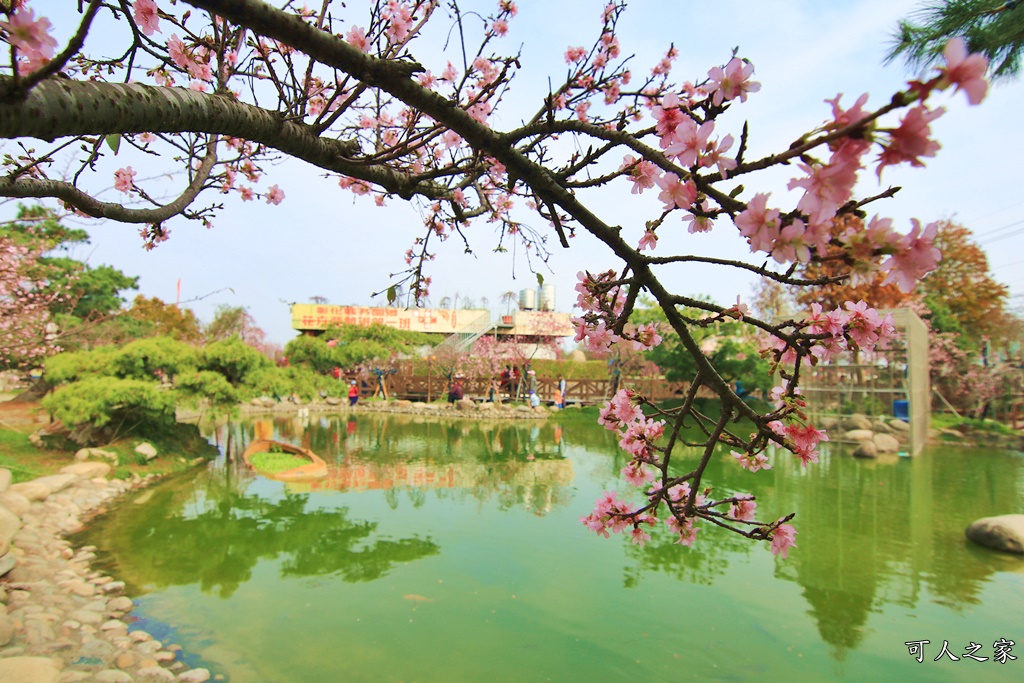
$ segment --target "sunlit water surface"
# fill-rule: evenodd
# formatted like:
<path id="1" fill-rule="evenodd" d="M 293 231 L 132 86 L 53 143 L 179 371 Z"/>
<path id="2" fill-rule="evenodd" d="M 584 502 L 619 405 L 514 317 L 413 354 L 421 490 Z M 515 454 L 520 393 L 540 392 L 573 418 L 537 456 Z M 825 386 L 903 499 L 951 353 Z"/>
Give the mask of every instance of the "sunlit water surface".
<path id="1" fill-rule="evenodd" d="M 616 488 L 624 460 L 609 432 L 584 420 L 573 424 L 450 422 L 359 414 L 358 418 L 310 418 L 245 423 L 230 430 L 232 452 L 258 432 L 311 447 L 333 465 L 328 479 L 312 484 L 281 484 L 224 462 L 144 490 L 98 521 L 77 542 L 96 544 L 107 568 L 129 583 L 139 625 L 184 647 L 193 665 L 206 665 L 235 683 L 690 680 L 786 680 L 1019 681 L 1024 675 L 1024 560 L 969 545 L 962 531 L 975 517 L 1020 512 L 1024 494 L 1024 457 L 1017 453 L 944 449 L 884 463 L 858 460 L 834 450 L 818 464 L 804 470 L 786 454 L 775 454 L 773 470 L 751 474 L 726 457 L 710 465 L 707 479 L 722 491 L 751 492 L 760 498 L 759 518 L 773 518 L 795 510 L 799 536 L 788 560 L 775 559 L 766 547 L 704 525 L 693 548 L 674 546 L 666 529 L 642 550 L 621 536 L 601 540 L 578 523 L 605 489 Z M 995 640 L 1020 642 L 1004 665 L 992 660 Z M 928 640 L 920 664 L 904 642 Z M 984 662 L 962 657 L 970 642 L 978 643 Z M 935 660 L 945 640 L 959 661 Z M 221 427 L 216 437 L 225 448 L 229 430 Z"/>

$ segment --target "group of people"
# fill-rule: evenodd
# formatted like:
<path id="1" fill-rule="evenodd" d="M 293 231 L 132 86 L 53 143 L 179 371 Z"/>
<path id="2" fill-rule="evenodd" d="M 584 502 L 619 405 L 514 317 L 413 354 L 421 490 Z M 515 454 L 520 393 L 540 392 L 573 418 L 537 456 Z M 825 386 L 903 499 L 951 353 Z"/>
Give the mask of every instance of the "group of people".
<path id="1" fill-rule="evenodd" d="M 540 404 L 536 372 L 527 364 L 524 368 L 525 372 L 525 382 L 518 366 L 506 365 L 504 369 L 499 376 L 499 391 L 501 396 L 514 399 L 524 396 L 534 408 Z M 559 373 L 553 397 L 553 402 L 556 408 L 561 409 L 565 408 L 566 392 L 566 379 Z"/>

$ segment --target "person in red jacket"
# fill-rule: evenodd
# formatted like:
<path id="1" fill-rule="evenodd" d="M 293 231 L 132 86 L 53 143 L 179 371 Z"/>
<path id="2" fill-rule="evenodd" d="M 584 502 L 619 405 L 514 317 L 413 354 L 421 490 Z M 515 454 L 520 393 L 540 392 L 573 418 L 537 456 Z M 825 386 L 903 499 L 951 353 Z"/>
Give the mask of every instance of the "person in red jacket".
<path id="1" fill-rule="evenodd" d="M 350 403 L 350 406 L 355 406 L 358 400 L 359 392 L 356 381 L 351 381 L 349 386 L 348 395 Z"/>

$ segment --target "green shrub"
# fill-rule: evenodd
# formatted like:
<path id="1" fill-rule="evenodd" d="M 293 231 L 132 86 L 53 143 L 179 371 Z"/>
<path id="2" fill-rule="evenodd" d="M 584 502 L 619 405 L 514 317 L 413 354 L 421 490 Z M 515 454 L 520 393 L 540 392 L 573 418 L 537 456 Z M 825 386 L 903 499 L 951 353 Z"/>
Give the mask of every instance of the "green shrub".
<path id="1" fill-rule="evenodd" d="M 238 336 L 212 343 L 203 348 L 199 354 L 199 369 L 220 373 L 231 385 L 236 387 L 242 384 L 247 376 L 251 373 L 273 367 L 272 362 L 260 352 L 244 343 Z"/>
<path id="2" fill-rule="evenodd" d="M 175 393 L 161 389 L 155 382 L 109 377 L 96 377 L 82 380 L 56 389 L 52 394 L 43 399 L 42 405 L 68 427 L 90 426 L 110 436 L 130 432 L 144 426 L 165 429 L 175 425 Z"/>

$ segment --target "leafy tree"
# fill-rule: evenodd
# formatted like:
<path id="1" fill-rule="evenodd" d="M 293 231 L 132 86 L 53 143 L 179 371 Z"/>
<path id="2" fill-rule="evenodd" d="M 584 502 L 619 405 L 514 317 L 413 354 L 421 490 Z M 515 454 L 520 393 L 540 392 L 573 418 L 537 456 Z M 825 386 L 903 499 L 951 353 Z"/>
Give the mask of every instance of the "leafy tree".
<path id="1" fill-rule="evenodd" d="M 231 337 L 207 345 L 200 351 L 200 365 L 202 369 L 215 371 L 225 378 L 232 386 L 237 386 L 243 383 L 247 375 L 259 370 L 272 367 L 272 362 L 264 355 L 244 342 L 238 337 Z"/>
<path id="2" fill-rule="evenodd" d="M 938 332 L 957 332 L 959 345 L 966 349 L 978 349 L 983 338 L 999 337 L 1008 318 L 1006 307 L 1009 294 L 1008 288 L 994 279 L 990 271 L 986 254 L 974 240 L 969 229 L 951 221 L 943 221 L 938 224 L 938 230 L 934 243 L 942 254 L 935 270 L 922 280 L 918 288 L 926 305 L 933 313 L 931 324 Z"/>
<path id="3" fill-rule="evenodd" d="M 708 318 L 700 319 L 704 312 L 693 308 L 682 308 L 680 314 L 695 319 L 694 338 L 704 353 L 717 367 L 723 379 L 734 384 L 739 383 L 748 394 L 756 391 L 767 392 L 773 385 L 769 362 L 760 354 L 763 340 L 752 334 L 748 327 L 736 319 L 729 317 L 718 319 Z M 685 381 L 691 379 L 697 371 L 696 363 L 676 335 L 667 332 L 661 344 L 646 353 L 647 357 L 663 370 L 666 378 L 672 381 Z M 657 323 L 660 329 L 667 329 L 667 320 L 659 308 L 648 307 L 637 311 L 636 322 L 641 323 Z"/>
<path id="4" fill-rule="evenodd" d="M 161 390 L 154 381 L 103 376 L 86 379 L 59 387 L 41 401 L 42 405 L 64 424 L 70 426 L 86 426 L 91 433 L 84 442 L 104 442 L 137 430 L 142 434 L 148 429 L 163 431 L 175 425 L 175 409 L 177 397 L 173 392 Z"/>
<path id="5" fill-rule="evenodd" d="M 743 271 L 787 285 L 806 284 L 795 275 L 797 265 L 844 251 L 852 270 L 868 270 L 891 258 L 891 273 L 906 291 L 935 265 L 930 230 L 866 230 L 828 239 L 833 217 L 858 213 L 887 194 L 856 200 L 857 175 L 869 164 L 920 166 L 939 149 L 929 124 L 944 111 L 935 103 L 943 90 L 964 90 L 973 104 L 985 93 L 978 60 L 954 52 L 939 76 L 868 107 L 866 95 L 845 109 L 837 97 L 826 123 L 779 142 L 779 153 L 748 159 L 750 130 L 714 130 L 736 116 L 720 118 L 758 92 L 751 65 L 733 54 L 685 84 L 671 81 L 677 51 L 670 46 L 650 71 L 634 72 L 616 33 L 625 3 L 614 0 L 600 11 L 592 43 L 566 50 L 563 72 L 536 94 L 534 112 L 515 128 L 498 130 L 494 115 L 520 66 L 519 54 L 501 54 L 518 8 L 510 0 L 474 13 L 472 28 L 459 6 L 419 0 L 377 1 L 356 9 L 326 0 L 316 10 L 278 9 L 260 0 L 134 0 L 133 4 L 82 0 L 80 13 L 36 18 L 24 0 L 3 10 L 8 17 L 9 76 L 0 77 L 0 137 L 23 142 L 17 154 L 5 157 L 0 196 L 50 198 L 88 215 L 140 226 L 149 249 L 169 238 L 168 221 L 179 217 L 211 225 L 228 194 L 278 204 L 285 200 L 285 188 L 260 182 L 264 169 L 280 155 L 306 161 L 358 196 L 415 201 L 422 211 L 423 229 L 406 253 L 408 268 L 394 279 L 418 300 L 427 295 L 433 245 L 477 221 L 497 224 L 501 251 L 514 239 L 543 259 L 547 235 L 529 225 L 552 225 L 551 237 L 567 248 L 577 231 L 588 233 L 615 255 L 614 269 L 580 273 L 577 339 L 596 351 L 617 344 L 656 347 L 657 334 L 630 321 L 641 292 L 650 296 L 693 361 L 693 382 L 719 395 L 722 410 L 714 417 L 684 406 L 657 425 L 634 409 L 643 397 L 621 391 L 606 410 L 606 424 L 620 433 L 631 458 L 626 477 L 632 485 L 659 478 L 640 507 L 606 496 L 585 523 L 599 533 L 628 531 L 639 545 L 649 537 L 640 525 L 661 514 L 685 545 L 696 538 L 695 521 L 711 521 L 752 539 L 771 540 L 773 552 L 785 555 L 795 536 L 788 517 L 757 520 L 749 497 L 704 498 L 706 466 L 724 441 L 753 464 L 772 442 L 789 449 L 806 464 L 816 461 L 820 434 L 794 399 L 804 360 L 891 334 L 865 311 L 836 310 L 826 333 L 808 321 L 765 322 L 745 314 L 740 305 L 726 307 L 670 292 L 671 274 L 695 262 Z M 732 318 L 769 336 L 768 354 L 784 380 L 781 407 L 760 413 L 739 397 L 695 338 L 714 319 Z M 683 222 L 694 233 L 732 222 L 756 255 L 745 261 L 684 253 L 650 255 L 660 236 Z M 619 224 L 601 216 L 592 198 L 629 187 L 633 193 L 659 192 L 662 208 Z M 699 467 L 678 476 L 658 442 L 673 444 L 684 417 L 694 419 L 706 435 Z M 789 186 L 804 190 L 796 206 L 780 206 L 757 186 L 774 169 L 785 165 L 796 174 Z M 173 191 L 159 173 L 144 181 L 130 165 L 144 160 L 188 171 Z M 422 32 L 445 22 L 457 55 L 434 55 Z M 61 50 L 47 32 L 51 20 L 65 24 L 70 40 Z M 106 30 L 103 40 L 85 40 L 100 13 Z M 120 150 L 123 165 L 110 177 L 106 161 Z M 754 432 L 730 429 L 735 417 L 747 418 Z M 98 199 L 112 179 L 119 202 Z M 536 221 L 523 221 L 517 210 L 534 211 Z"/>
<path id="6" fill-rule="evenodd" d="M 198 319 L 190 309 L 166 303 L 156 297 L 148 298 L 140 294 L 135 299 L 126 315 L 136 324 L 139 332 L 146 336 L 166 336 L 188 343 L 200 343 L 203 337 Z"/>
<path id="7" fill-rule="evenodd" d="M 1020 72 L 1021 54 L 1024 49 L 1024 5 L 1020 0 L 926 0 L 910 18 L 900 21 L 887 57 L 888 62 L 901 56 L 911 68 L 917 70 L 940 62 L 945 45 L 951 37 L 958 36 L 965 38 L 969 52 L 984 54 L 992 66 L 993 78 L 1016 76 Z"/>
<path id="8" fill-rule="evenodd" d="M 93 320 L 119 312 L 125 301 L 120 292 L 137 288 L 138 278 L 125 275 L 122 271 L 105 265 L 95 267 L 73 258 L 69 255 L 75 248 L 90 243 L 86 230 L 66 227 L 54 212 L 41 205 L 30 206 L 19 206 L 17 219 L 0 227 L 0 234 L 8 235 L 12 240 L 24 246 L 30 246 L 47 255 L 38 258 L 34 279 L 46 283 L 45 291 L 55 296 L 50 312 L 56 315 L 70 316 L 77 321 Z M 61 327 L 67 327 L 69 323 L 65 321 Z"/>

